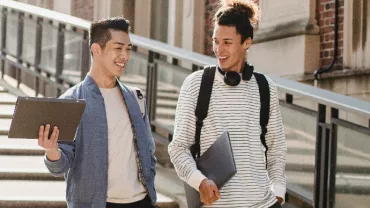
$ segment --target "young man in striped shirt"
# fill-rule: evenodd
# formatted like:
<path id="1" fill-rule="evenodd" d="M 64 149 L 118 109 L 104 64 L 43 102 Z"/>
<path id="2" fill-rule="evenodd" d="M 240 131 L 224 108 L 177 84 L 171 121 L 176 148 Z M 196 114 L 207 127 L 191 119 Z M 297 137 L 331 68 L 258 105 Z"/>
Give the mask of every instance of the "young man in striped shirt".
<path id="1" fill-rule="evenodd" d="M 198 169 L 190 151 L 190 146 L 194 144 L 195 140 L 196 121 L 195 110 L 197 103 L 203 71 L 196 72 L 187 77 L 181 89 L 176 112 L 175 131 L 173 140 L 168 147 L 170 156 L 179 177 L 200 192 L 201 201 L 208 207 L 228 207 L 279 208 L 283 202 L 286 190 L 285 163 L 286 151 L 286 143 L 279 105 L 277 90 L 273 82 L 267 78 L 270 95 L 269 121 L 265 138 L 268 149 L 266 162 L 265 155 L 265 148 L 261 141 L 260 111 L 261 105 L 260 99 L 259 86 L 253 73 L 253 68 L 246 63 L 247 50 L 251 46 L 253 35 L 253 25 L 257 19 L 258 8 L 253 2 L 244 0 L 230 0 L 224 2 L 214 16 L 213 50 L 218 61 L 214 79 L 208 111 L 208 116 L 204 119 L 200 137 L 201 155 L 207 150 L 224 131 L 229 132 L 237 170 L 235 176 L 219 190 L 213 181 L 206 178 Z M 237 75 L 236 83 L 226 76 Z"/>

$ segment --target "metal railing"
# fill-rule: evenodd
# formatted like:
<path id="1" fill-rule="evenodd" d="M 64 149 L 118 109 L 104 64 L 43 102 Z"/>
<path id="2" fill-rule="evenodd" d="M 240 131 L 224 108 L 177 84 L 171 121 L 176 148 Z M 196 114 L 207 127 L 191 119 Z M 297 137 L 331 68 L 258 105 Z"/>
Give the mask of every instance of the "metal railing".
<path id="1" fill-rule="evenodd" d="M 294 135 L 304 135 L 299 129 L 304 129 L 308 121 L 317 120 L 309 125 L 315 125 L 315 130 L 308 131 L 307 141 L 312 138 L 313 149 L 309 156 L 312 167 L 293 167 L 287 166 L 287 170 L 297 174 L 288 175 L 288 202 L 290 197 L 296 198 L 304 203 L 317 208 L 334 207 L 336 199 L 341 199 L 340 193 L 355 193 L 336 181 L 343 178 L 338 174 L 338 170 L 348 170 L 344 166 L 338 165 L 338 149 L 355 158 L 364 158 L 370 161 L 370 148 L 365 146 L 357 148 L 348 147 L 343 143 L 338 147 L 339 132 L 343 128 L 360 135 L 360 142 L 370 142 L 370 103 L 353 98 L 320 89 L 279 77 L 270 76 L 278 88 L 283 115 L 288 116 L 284 121 L 286 128 L 290 125 Z M 75 84 L 83 78 L 89 70 L 90 56 L 88 45 L 88 30 L 91 23 L 81 19 L 29 5 L 7 0 L 1 0 L 0 4 L 1 16 L 1 63 L 0 68 L 2 76 L 7 73 L 13 74 L 18 82 L 18 84 L 27 82 L 21 79 L 24 72 L 34 78 L 33 87 L 37 96 L 41 93 L 47 97 L 46 83 L 55 90 L 54 96 L 58 96 L 71 86 Z M 158 84 L 158 69 L 164 66 L 188 73 L 201 69 L 203 66 L 216 63 L 214 58 L 206 56 L 135 35 L 130 33 L 134 49 L 134 54 L 146 57 L 147 72 L 146 93 L 153 133 L 162 138 L 161 143 L 172 141 L 173 129 L 156 120 L 156 108 Z M 76 56 L 80 63 L 70 69 L 64 67 L 66 63 L 65 50 L 68 49 L 70 43 L 80 51 Z M 24 54 L 23 47 L 32 32 L 34 35 L 34 55 Z M 309 180 L 314 179 L 305 185 L 301 185 L 290 181 L 305 171 L 309 171 Z M 355 178 L 362 174 L 364 181 L 368 182 L 367 175 L 370 168 L 365 165 L 362 169 L 355 166 L 351 174 L 357 174 Z M 16 54 L 12 53 L 7 43 L 11 42 L 8 36 L 16 36 Z M 307 116 L 307 122 L 300 126 L 288 120 L 300 119 L 296 115 Z M 34 22 L 35 27 L 25 27 L 25 21 Z M 360 195 L 370 195 L 365 188 L 360 190 Z M 44 56 L 48 57 L 51 53 L 52 60 L 42 62 Z M 66 33 L 70 33 L 75 37 L 66 41 Z M 16 34 L 10 34 L 10 27 L 16 27 Z M 186 67 L 179 65 L 186 62 L 191 64 Z M 10 70 L 6 71 L 6 63 L 10 66 Z M 357 118 L 361 118 L 363 122 L 358 122 Z M 346 180 L 350 180 L 346 171 Z M 11 17 L 17 21 L 10 22 Z M 48 45 L 43 44 L 47 38 Z M 293 137 L 292 141 L 299 140 Z M 290 116 L 289 112 L 294 112 Z M 362 148 L 366 150 L 357 150 Z M 142 50 L 146 52 L 138 52 Z"/>

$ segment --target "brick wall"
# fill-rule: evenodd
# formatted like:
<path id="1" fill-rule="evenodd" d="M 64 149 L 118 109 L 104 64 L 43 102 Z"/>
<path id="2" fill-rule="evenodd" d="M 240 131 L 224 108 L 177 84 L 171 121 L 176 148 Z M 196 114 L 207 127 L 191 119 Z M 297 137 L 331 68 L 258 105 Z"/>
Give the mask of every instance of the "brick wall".
<path id="1" fill-rule="evenodd" d="M 206 0 L 205 13 L 205 29 L 204 54 L 209 55 L 214 55 L 212 47 L 212 43 L 213 27 L 212 19 L 214 14 L 217 10 L 220 0 Z M 259 0 L 253 0 L 258 4 L 259 4 Z"/>
<path id="2" fill-rule="evenodd" d="M 73 1 L 72 5 L 73 3 L 72 15 L 80 18 L 92 21 L 93 20 L 94 12 L 94 0 L 71 0 Z"/>
<path id="3" fill-rule="evenodd" d="M 318 24 L 320 28 L 320 66 L 324 67 L 328 65 L 332 61 L 334 54 L 334 33 L 335 11 L 335 5 L 334 0 L 318 0 L 317 7 L 317 16 Z M 338 44 L 337 61 L 333 69 L 343 69 L 343 26 L 344 0 L 339 0 L 339 18 L 338 27 L 339 31 L 338 36 Z"/>

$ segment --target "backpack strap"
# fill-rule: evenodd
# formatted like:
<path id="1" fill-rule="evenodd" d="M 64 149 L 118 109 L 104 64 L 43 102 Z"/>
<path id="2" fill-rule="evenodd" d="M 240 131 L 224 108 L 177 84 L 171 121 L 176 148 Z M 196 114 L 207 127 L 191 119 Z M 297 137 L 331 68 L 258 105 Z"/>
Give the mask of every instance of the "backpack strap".
<path id="1" fill-rule="evenodd" d="M 254 72 L 254 75 L 256 79 L 259 89 L 261 107 L 260 112 L 260 119 L 261 133 L 260 138 L 261 142 L 265 148 L 265 152 L 266 168 L 267 170 L 267 155 L 268 147 L 266 143 L 266 138 L 265 138 L 267 131 L 267 127 L 269 119 L 270 103 L 270 93 L 269 86 L 268 82 L 266 78 L 263 74 Z"/>
<path id="2" fill-rule="evenodd" d="M 141 90 L 142 89 L 136 88 L 138 87 L 127 86 L 132 92 L 134 94 L 137 101 L 139 105 L 141 113 L 143 117 L 147 114 L 146 109 L 146 101 L 144 96 Z"/>
<path id="3" fill-rule="evenodd" d="M 197 104 L 195 112 L 196 120 L 196 124 L 195 143 L 190 148 L 191 153 L 194 159 L 197 160 L 200 156 L 200 139 L 201 131 L 203 124 L 203 120 L 207 117 L 209 104 L 212 91 L 216 68 L 212 67 L 208 66 L 210 67 L 205 67 L 201 82 L 198 98 Z"/>

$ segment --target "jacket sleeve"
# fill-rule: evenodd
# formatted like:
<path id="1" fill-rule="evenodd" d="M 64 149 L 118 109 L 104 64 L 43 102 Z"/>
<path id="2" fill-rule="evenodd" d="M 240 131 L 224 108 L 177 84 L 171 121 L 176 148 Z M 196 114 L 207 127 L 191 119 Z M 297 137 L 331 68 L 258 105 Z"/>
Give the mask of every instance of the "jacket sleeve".
<path id="1" fill-rule="evenodd" d="M 54 176 L 60 176 L 66 173 L 72 166 L 74 162 L 75 152 L 75 141 L 70 142 L 64 141 L 58 141 L 58 146 L 61 152 L 61 157 L 59 160 L 55 161 L 50 161 L 45 154 L 44 158 L 44 162 L 46 166 L 50 173 Z M 72 99 L 76 99 L 74 95 L 73 97 L 74 88 L 68 90 L 59 98 Z M 80 134 L 77 128 L 77 132 L 76 136 L 77 138 Z"/>

